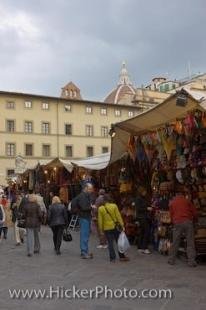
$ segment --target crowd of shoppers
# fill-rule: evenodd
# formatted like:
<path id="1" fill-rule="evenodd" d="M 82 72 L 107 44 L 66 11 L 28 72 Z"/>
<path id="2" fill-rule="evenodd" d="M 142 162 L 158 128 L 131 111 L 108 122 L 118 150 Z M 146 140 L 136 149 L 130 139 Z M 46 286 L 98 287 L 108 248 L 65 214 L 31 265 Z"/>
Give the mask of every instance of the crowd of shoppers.
<path id="1" fill-rule="evenodd" d="M 129 257 L 124 253 L 115 251 L 115 243 L 117 243 L 121 232 L 128 233 L 132 229 L 136 234 L 136 242 L 138 247 L 138 251 L 143 254 L 151 254 L 150 248 L 151 222 L 152 207 L 146 198 L 146 190 L 138 191 L 135 198 L 127 203 L 127 210 L 124 207 L 121 212 L 117 204 L 111 194 L 106 193 L 105 189 L 100 189 L 97 196 L 94 195 L 94 188 L 92 183 L 85 182 L 82 187 L 82 192 L 71 201 L 70 206 L 71 213 L 76 215 L 79 219 L 80 229 L 80 255 L 82 259 L 93 259 L 93 254 L 89 249 L 89 243 L 91 231 L 91 222 L 93 221 L 97 231 L 98 249 L 108 249 L 109 259 L 113 264 L 118 257 L 121 262 L 125 262 L 129 261 Z M 57 255 L 61 255 L 61 247 L 64 231 L 68 228 L 70 220 L 70 216 L 68 216 L 68 208 L 63 204 L 58 196 L 51 195 L 50 207 L 46 208 L 43 198 L 39 192 L 23 194 L 19 192 L 11 195 L 10 202 L 5 195 L 1 193 L 0 208 L 0 241 L 7 238 L 8 227 L 13 223 L 15 241 L 17 246 L 23 244 L 26 236 L 27 254 L 29 258 L 34 254 L 39 254 L 41 249 L 40 242 L 40 229 L 42 224 L 48 224 L 51 229 L 53 236 L 54 251 Z M 173 240 L 169 255 L 168 263 L 174 266 L 182 236 L 186 236 L 187 246 L 187 250 L 188 264 L 191 268 L 196 266 L 196 258 L 194 238 L 194 224 L 197 218 L 197 211 L 188 198 L 182 193 L 178 193 L 170 202 L 170 214 L 173 226 Z M 129 223 L 129 230 L 127 220 L 131 214 L 126 211 L 133 209 L 133 218 L 135 218 L 135 223 Z"/>

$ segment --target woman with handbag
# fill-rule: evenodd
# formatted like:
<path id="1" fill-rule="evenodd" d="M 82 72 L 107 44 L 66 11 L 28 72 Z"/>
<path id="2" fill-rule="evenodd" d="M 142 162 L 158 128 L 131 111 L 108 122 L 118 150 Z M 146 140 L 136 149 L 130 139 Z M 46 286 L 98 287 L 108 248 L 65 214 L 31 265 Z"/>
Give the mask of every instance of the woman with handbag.
<path id="1" fill-rule="evenodd" d="M 23 207 L 23 217 L 21 220 L 21 227 L 23 226 L 23 222 L 25 219 L 25 225 L 27 236 L 27 253 L 28 251 L 27 257 L 31 257 L 33 253 L 36 254 L 40 253 L 40 245 L 39 234 L 41 223 L 42 215 L 40 206 L 37 204 L 36 195 L 32 194 L 28 195 L 28 200 Z"/>
<path id="2" fill-rule="evenodd" d="M 124 226 L 122 218 L 117 206 L 113 201 L 110 195 L 105 195 L 104 201 L 104 205 L 100 206 L 98 210 L 98 221 L 99 229 L 100 233 L 105 235 L 108 243 L 108 248 L 109 252 L 110 262 L 115 262 L 116 260 L 116 254 L 114 248 L 114 240 L 117 244 L 120 233 L 124 230 Z M 119 258 L 121 262 L 129 261 L 129 258 L 123 253 L 118 252 Z"/>
<path id="3" fill-rule="evenodd" d="M 52 204 L 49 206 L 48 215 L 48 221 L 49 225 L 51 228 L 53 233 L 53 237 L 54 247 L 56 254 L 59 255 L 61 254 L 60 249 L 62 241 L 64 229 L 68 226 L 68 220 L 67 211 L 65 207 L 61 202 L 59 197 L 58 196 L 54 196 L 52 200 Z"/>

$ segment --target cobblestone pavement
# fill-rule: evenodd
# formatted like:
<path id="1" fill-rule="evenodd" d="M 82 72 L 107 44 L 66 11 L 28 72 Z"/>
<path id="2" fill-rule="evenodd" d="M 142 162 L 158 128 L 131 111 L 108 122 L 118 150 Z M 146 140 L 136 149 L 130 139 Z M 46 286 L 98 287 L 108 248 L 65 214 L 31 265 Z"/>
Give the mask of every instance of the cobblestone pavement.
<path id="1" fill-rule="evenodd" d="M 40 255 L 36 255 L 30 258 L 26 256 L 26 252 L 25 245 L 16 248 L 14 243 L 12 229 L 7 240 L 0 243 L 0 310 L 7 310 L 13 309 L 18 310 L 31 310 L 36 309 L 40 310 L 67 309 L 115 310 L 150 309 L 166 310 L 175 309 L 206 309 L 206 265 L 201 265 L 196 268 L 189 268 L 184 261 L 178 261 L 175 267 L 167 265 L 167 258 L 157 254 L 148 255 L 138 254 L 135 247 L 131 248 L 129 254 L 131 261 L 127 263 L 119 263 L 111 264 L 108 260 L 108 255 L 107 250 L 96 250 L 97 241 L 93 235 L 91 239 L 91 249 L 94 254 L 94 260 L 81 260 L 79 254 L 79 233 L 74 231 L 72 243 L 63 243 L 61 256 L 56 256 L 53 251 L 52 238 L 50 229 L 44 227 L 41 232 L 41 238 L 42 250 Z M 32 299 L 11 299 L 9 295 L 9 289 L 47 289 L 51 286 L 54 288 L 60 287 L 68 289 L 74 285 L 79 289 L 93 289 L 97 286 L 107 286 L 112 289 L 121 289 L 125 288 L 138 290 L 150 288 L 157 289 L 169 289 L 173 290 L 174 295 L 172 299 L 107 299 L 103 297 L 84 300 L 56 298 Z"/>

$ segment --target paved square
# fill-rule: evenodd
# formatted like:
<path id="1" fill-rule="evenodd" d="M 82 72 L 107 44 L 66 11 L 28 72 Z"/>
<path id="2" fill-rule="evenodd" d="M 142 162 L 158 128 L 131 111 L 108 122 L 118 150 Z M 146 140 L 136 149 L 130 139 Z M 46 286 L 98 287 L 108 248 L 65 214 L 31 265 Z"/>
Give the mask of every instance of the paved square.
<path id="1" fill-rule="evenodd" d="M 178 261 L 176 266 L 169 266 L 167 263 L 167 258 L 156 253 L 148 256 L 142 254 L 138 254 L 135 247 L 131 248 L 129 254 L 131 261 L 128 263 L 121 263 L 111 264 L 108 260 L 108 254 L 107 250 L 96 250 L 97 241 L 93 235 L 91 238 L 91 250 L 94 254 L 94 260 L 81 260 L 79 254 L 79 232 L 73 232 L 73 241 L 70 243 L 63 243 L 61 256 L 56 256 L 53 251 L 52 236 L 50 229 L 43 227 L 40 237 L 41 239 L 42 250 L 40 255 L 36 255 L 31 258 L 27 258 L 25 245 L 17 248 L 14 243 L 12 228 L 10 231 L 8 241 L 3 241 L 0 245 L 0 310 L 28 310 L 38 309 L 41 310 L 65 309 L 100 310 L 129 310 L 138 309 L 143 310 L 156 309 L 160 310 L 181 309 L 196 309 L 201 310 L 206 309 L 206 297 L 205 293 L 206 283 L 206 265 L 201 265 L 194 269 L 190 268 L 182 261 Z M 106 299 L 102 297 L 98 299 L 86 300 L 73 300 L 57 298 L 14 300 L 9 297 L 9 289 L 48 289 L 51 285 L 53 288 L 60 287 L 68 289 L 74 285 L 79 289 L 93 289 L 97 286 L 107 286 L 112 289 L 121 289 L 125 288 L 132 289 L 171 289 L 174 293 L 173 300 L 157 299 Z"/>

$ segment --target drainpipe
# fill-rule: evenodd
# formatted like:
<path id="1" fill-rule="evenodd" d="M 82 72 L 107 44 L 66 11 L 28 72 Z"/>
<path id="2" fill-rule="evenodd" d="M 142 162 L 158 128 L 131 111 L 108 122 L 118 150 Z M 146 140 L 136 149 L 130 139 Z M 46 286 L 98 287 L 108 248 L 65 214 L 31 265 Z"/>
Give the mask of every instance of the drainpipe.
<path id="1" fill-rule="evenodd" d="M 59 159 L 59 103 L 57 100 L 57 156 Z"/>

